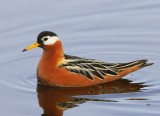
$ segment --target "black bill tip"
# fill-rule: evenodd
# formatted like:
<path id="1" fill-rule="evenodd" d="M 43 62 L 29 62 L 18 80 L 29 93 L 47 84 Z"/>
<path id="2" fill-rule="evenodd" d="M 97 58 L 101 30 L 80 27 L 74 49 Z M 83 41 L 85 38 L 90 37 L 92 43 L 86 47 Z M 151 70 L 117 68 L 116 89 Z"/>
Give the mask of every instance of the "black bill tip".
<path id="1" fill-rule="evenodd" d="M 25 49 L 23 50 L 21 51 L 23 52 L 28 51 Z"/>

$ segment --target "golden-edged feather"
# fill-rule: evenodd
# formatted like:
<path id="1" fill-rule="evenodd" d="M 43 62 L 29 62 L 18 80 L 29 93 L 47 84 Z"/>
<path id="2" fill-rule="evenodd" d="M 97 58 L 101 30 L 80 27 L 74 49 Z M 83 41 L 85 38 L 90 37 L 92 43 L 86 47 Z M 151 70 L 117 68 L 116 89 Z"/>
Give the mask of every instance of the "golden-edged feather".
<path id="1" fill-rule="evenodd" d="M 145 66 L 151 65 L 151 63 L 147 63 L 146 64 L 147 60 L 137 60 L 132 62 L 126 63 L 110 63 L 106 62 L 98 61 L 94 59 L 90 59 L 82 58 L 74 56 L 66 55 L 65 53 L 64 57 L 65 63 L 62 63 L 58 66 L 61 67 L 62 67 L 73 73 L 79 74 L 82 75 L 87 78 L 91 80 L 93 80 L 93 77 L 96 77 L 103 80 L 105 78 L 107 78 L 107 75 L 114 76 L 118 76 L 118 73 L 126 69 L 127 68 L 133 67 L 139 65 L 140 67 L 141 68 Z"/>

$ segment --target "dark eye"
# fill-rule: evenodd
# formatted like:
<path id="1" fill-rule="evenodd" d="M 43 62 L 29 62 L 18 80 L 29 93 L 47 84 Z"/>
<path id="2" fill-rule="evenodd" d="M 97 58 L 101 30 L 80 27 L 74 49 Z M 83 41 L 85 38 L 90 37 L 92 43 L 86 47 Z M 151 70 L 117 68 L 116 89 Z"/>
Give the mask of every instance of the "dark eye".
<path id="1" fill-rule="evenodd" d="M 48 39 L 49 38 L 44 38 L 44 41 L 47 41 Z"/>

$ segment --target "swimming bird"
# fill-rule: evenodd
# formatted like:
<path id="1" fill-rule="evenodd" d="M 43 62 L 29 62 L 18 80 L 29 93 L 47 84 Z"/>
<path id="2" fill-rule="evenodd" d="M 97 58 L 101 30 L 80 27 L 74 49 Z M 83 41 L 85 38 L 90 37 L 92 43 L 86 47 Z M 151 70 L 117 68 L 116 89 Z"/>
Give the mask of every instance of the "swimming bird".
<path id="1" fill-rule="evenodd" d="M 59 39 L 58 35 L 53 32 L 49 31 L 44 31 L 39 34 L 37 38 L 37 42 L 36 42 L 29 46 L 24 49 L 23 51 L 27 51 L 34 48 L 39 47 L 43 49 L 43 53 L 40 59 L 37 69 L 37 78 L 38 82 L 45 85 L 61 87 L 80 87 L 91 86 L 109 82 L 119 79 L 124 76 L 139 69 L 143 68 L 143 67 L 152 65 L 154 63 L 147 63 L 147 60 L 138 60 L 126 63 L 113 63 L 105 62 L 93 59 L 81 58 L 82 57 L 73 56 L 65 54 L 64 53 L 61 40 Z"/>

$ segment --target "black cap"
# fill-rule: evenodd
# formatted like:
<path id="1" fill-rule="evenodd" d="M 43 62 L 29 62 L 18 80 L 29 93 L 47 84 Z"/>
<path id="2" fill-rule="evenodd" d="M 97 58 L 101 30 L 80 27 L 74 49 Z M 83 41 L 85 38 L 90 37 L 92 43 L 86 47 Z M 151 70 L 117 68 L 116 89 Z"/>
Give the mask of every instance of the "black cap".
<path id="1" fill-rule="evenodd" d="M 45 37 L 46 36 L 56 36 L 58 35 L 53 32 L 49 31 L 44 31 L 40 33 L 37 38 L 37 42 L 40 43 L 41 43 L 41 38 Z"/>

